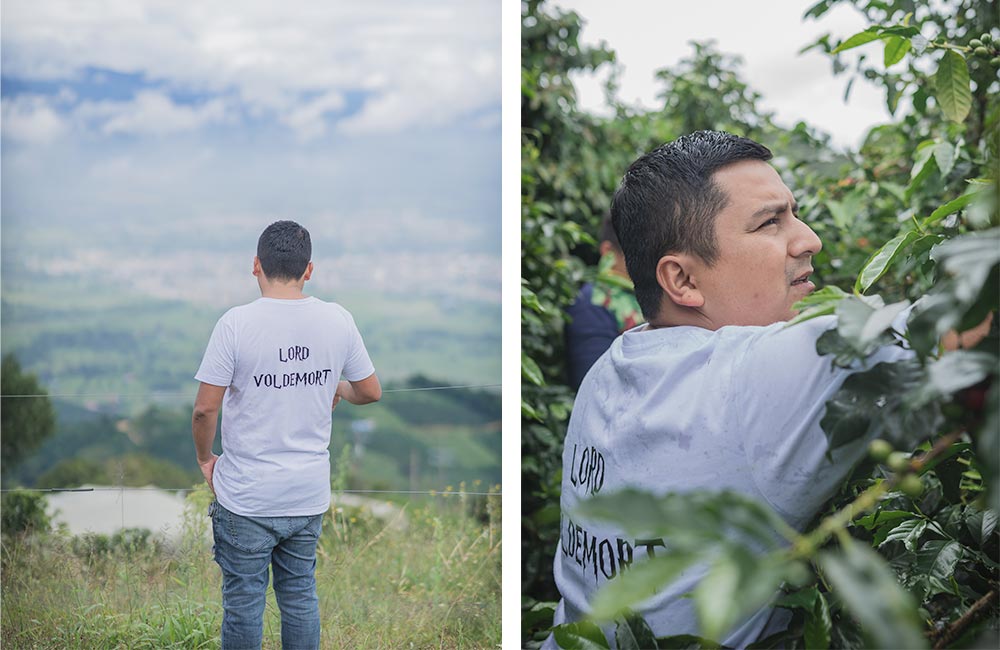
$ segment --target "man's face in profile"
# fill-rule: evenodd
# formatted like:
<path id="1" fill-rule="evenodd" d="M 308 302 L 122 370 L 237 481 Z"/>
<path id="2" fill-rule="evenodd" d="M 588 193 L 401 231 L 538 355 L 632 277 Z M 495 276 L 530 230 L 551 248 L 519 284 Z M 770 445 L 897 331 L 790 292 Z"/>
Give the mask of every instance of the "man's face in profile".
<path id="1" fill-rule="evenodd" d="M 796 314 L 791 306 L 816 288 L 807 278 L 812 271 L 811 257 L 820 251 L 822 244 L 812 229 L 797 218 L 797 205 L 790 191 L 768 163 L 756 160 L 745 160 L 723 167 L 714 174 L 713 180 L 728 196 L 728 204 L 715 216 L 715 231 L 718 253 L 716 264 L 709 266 L 699 259 L 692 273 L 705 300 L 701 311 L 718 327 L 729 325 L 767 325 L 792 318 Z"/>

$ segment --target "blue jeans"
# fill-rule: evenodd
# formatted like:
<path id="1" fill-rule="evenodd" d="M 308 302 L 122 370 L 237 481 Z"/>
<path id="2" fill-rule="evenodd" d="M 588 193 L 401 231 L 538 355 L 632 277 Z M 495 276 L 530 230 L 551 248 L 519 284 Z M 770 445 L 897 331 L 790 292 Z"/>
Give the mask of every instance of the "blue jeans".
<path id="1" fill-rule="evenodd" d="M 222 571 L 223 618 L 221 636 L 223 650 L 249 649 L 260 650 L 262 642 L 264 609 L 269 569 L 273 567 L 273 585 L 281 616 L 281 641 L 284 650 L 319 649 L 320 619 L 315 577 L 316 549 L 321 529 L 322 515 L 295 517 L 248 517 L 235 514 L 214 501 L 208 510 L 213 522 L 214 556 Z"/>

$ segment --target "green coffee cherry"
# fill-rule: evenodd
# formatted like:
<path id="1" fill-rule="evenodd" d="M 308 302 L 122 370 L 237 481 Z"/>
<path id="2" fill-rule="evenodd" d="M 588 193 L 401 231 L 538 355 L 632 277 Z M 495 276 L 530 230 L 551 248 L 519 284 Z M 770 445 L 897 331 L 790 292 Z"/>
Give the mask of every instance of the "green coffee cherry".
<path id="1" fill-rule="evenodd" d="M 800 561 L 794 561 L 786 566 L 786 579 L 791 585 L 798 586 L 806 586 L 813 578 L 812 572 L 808 569 L 807 565 Z"/>
<path id="2" fill-rule="evenodd" d="M 969 41 L 969 46 L 973 48 L 977 48 L 982 47 L 984 43 L 979 39 L 973 39 Z"/>
<path id="3" fill-rule="evenodd" d="M 902 478 L 898 484 L 899 490 L 911 498 L 917 498 L 922 494 L 924 487 L 920 477 L 914 474 L 908 474 Z"/>
<path id="4" fill-rule="evenodd" d="M 884 462 L 894 450 L 893 446 L 887 441 L 880 439 L 875 439 L 870 442 L 868 451 L 870 456 L 877 462 Z"/>
<path id="5" fill-rule="evenodd" d="M 983 34 L 982 34 L 979 40 L 980 40 L 982 44 L 988 44 L 992 41 L 992 37 L 990 33 L 985 33 Z"/>
<path id="6" fill-rule="evenodd" d="M 888 455 L 886 463 L 891 470 L 898 473 L 907 471 L 910 467 L 910 461 L 908 455 L 902 452 L 894 451 Z"/>
<path id="7" fill-rule="evenodd" d="M 986 57 L 990 55 L 990 51 L 986 47 L 980 46 L 974 49 L 975 54 L 982 57 Z"/>
<path id="8" fill-rule="evenodd" d="M 992 58 L 990 62 L 994 67 L 1000 67 L 1000 56 L 999 56 Z"/>

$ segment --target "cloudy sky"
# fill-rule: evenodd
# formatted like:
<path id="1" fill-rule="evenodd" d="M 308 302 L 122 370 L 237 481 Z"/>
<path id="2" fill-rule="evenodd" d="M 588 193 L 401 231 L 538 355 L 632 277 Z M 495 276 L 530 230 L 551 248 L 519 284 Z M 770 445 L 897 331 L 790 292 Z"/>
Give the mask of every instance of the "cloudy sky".
<path id="1" fill-rule="evenodd" d="M 4 255 L 17 256 L 22 244 L 44 245 L 46 229 L 63 234 L 60 248 L 41 252 L 72 269 L 88 262 L 86 249 L 101 249 L 101 239 L 133 237 L 137 257 L 180 245 L 249 250 L 263 226 L 277 218 L 294 218 L 311 228 L 315 242 L 344 255 L 368 253 L 374 268 L 354 269 L 354 278 L 391 274 L 392 254 L 404 254 L 444 286 L 455 286 L 464 277 L 485 283 L 471 293 L 499 298 L 500 168 L 500 27 L 498 3 L 488 0 L 392 0 L 374 3 L 327 3 L 304 0 L 192 3 L 157 0 L 4 0 L 2 28 L 2 135 Z M 465 262 L 452 278 L 444 266 L 460 252 Z"/>
<path id="2" fill-rule="evenodd" d="M 576 11 L 586 22 L 580 40 L 594 45 L 603 40 L 616 52 L 623 69 L 619 97 L 626 102 L 651 108 L 659 105 L 654 71 L 674 65 L 694 52 L 688 42 L 714 40 L 719 51 L 743 57 L 742 77 L 751 87 L 763 95 L 762 107 L 776 112 L 778 123 L 792 126 L 800 119 L 831 134 L 835 146 L 857 148 L 870 126 L 890 120 L 882 91 L 864 82 L 854 83 L 848 104 L 843 101 L 847 76 L 833 77 L 829 58 L 815 50 L 799 55 L 798 51 L 829 31 L 836 41 L 862 30 L 868 25 L 858 12 L 848 5 L 837 6 L 820 19 L 801 20 L 816 0 L 699 0 L 695 2 L 624 0 L 613 3 L 596 0 L 555 0 L 555 6 Z M 604 107 L 603 84 L 611 70 L 606 66 L 597 74 L 582 75 L 575 78 L 581 104 L 589 110 L 600 113 Z M 882 57 L 876 44 L 872 44 L 870 53 Z"/>

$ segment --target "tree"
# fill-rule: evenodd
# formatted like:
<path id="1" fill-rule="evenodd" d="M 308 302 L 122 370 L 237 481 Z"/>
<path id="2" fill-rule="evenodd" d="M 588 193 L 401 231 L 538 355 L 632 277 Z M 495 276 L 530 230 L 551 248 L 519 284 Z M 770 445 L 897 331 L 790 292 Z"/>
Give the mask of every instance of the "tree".
<path id="1" fill-rule="evenodd" d="M 17 359 L 10 353 L 3 357 L 0 373 L 0 393 L 2 393 L 2 414 L 0 414 L 0 447 L 3 465 L 8 468 L 20 462 L 55 431 L 55 413 L 45 390 L 34 375 L 23 372 Z"/>

